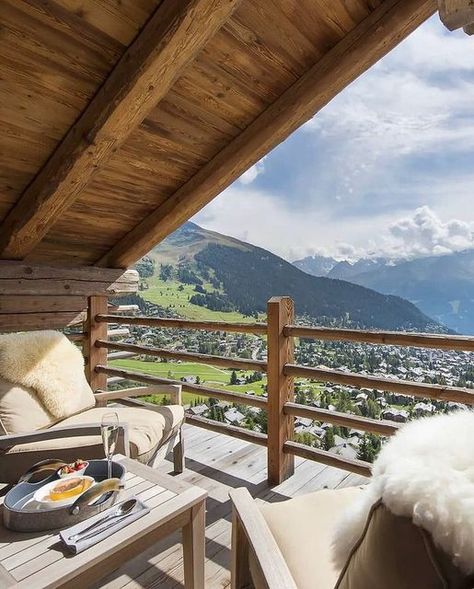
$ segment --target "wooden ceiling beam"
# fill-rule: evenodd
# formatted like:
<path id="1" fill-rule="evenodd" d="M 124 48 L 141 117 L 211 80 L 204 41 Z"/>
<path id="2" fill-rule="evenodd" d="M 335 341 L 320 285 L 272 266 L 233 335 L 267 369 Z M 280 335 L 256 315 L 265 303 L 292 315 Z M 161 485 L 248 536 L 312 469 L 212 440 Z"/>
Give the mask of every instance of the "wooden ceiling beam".
<path id="1" fill-rule="evenodd" d="M 128 49 L 75 124 L 70 129 L 50 158 L 21 196 L 0 227 L 0 255 L 5 259 L 23 259 L 34 249 L 65 210 L 69 208 L 97 172 L 166 94 L 182 71 L 229 18 L 241 0 L 164 0 Z"/>
<path id="2" fill-rule="evenodd" d="M 308 120 L 350 83 L 387 53 L 436 11 L 436 0 L 385 0 L 361 23 L 350 32 L 234 139 L 150 215 L 133 229 L 105 255 L 96 264 L 102 266 L 127 267 L 144 255 L 184 222 L 190 218 L 241 175 L 246 170 Z"/>

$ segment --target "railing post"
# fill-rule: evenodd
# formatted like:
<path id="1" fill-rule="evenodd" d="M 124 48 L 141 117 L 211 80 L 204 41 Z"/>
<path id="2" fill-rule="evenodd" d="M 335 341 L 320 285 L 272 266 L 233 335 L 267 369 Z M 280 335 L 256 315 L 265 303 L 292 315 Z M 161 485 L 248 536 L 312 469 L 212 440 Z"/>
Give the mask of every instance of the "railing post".
<path id="1" fill-rule="evenodd" d="M 294 401 L 294 391 L 293 378 L 285 376 L 283 370 L 285 363 L 293 363 L 294 355 L 294 341 L 292 337 L 286 337 L 283 332 L 285 325 L 293 323 L 294 315 L 294 305 L 292 299 L 288 297 L 274 297 L 269 300 L 267 307 L 267 344 L 268 366 L 267 372 L 268 412 L 268 479 L 270 484 L 279 484 L 294 473 L 294 456 L 283 452 L 283 447 L 285 442 L 292 439 L 294 427 L 294 417 L 285 415 L 283 411 L 284 404 L 289 401 Z"/>
<path id="2" fill-rule="evenodd" d="M 86 364 L 86 377 L 94 393 L 99 389 L 106 390 L 107 386 L 107 375 L 98 373 L 94 370 L 98 364 L 107 365 L 107 350 L 104 348 L 100 348 L 95 345 L 97 340 L 102 339 L 107 340 L 108 323 L 104 322 L 97 322 L 95 318 L 97 314 L 107 314 L 107 302 L 108 300 L 106 296 L 91 296 L 88 300 L 85 347 L 84 351 L 87 359 Z"/>

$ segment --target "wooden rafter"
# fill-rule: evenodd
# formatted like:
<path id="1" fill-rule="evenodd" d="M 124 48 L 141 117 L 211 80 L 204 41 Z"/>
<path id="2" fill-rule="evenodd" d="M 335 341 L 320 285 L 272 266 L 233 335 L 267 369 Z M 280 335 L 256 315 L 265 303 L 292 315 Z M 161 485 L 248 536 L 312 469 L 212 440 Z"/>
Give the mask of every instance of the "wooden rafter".
<path id="1" fill-rule="evenodd" d="M 184 68 L 190 63 L 205 44 L 230 17 L 241 0 L 164 0 L 124 55 L 77 121 L 70 129 L 56 150 L 21 196 L 0 227 L 0 254 L 3 258 L 22 259 L 32 251 L 58 219 L 62 213 L 70 207 L 95 174 L 165 95 Z"/>
<path id="2" fill-rule="evenodd" d="M 155 245 L 197 212 L 257 161 L 311 117 L 352 81 L 388 52 L 436 11 L 436 0 L 386 0 L 298 80 L 245 129 L 150 215 L 131 231 L 96 263 L 102 266 L 127 267 L 145 254 Z"/>

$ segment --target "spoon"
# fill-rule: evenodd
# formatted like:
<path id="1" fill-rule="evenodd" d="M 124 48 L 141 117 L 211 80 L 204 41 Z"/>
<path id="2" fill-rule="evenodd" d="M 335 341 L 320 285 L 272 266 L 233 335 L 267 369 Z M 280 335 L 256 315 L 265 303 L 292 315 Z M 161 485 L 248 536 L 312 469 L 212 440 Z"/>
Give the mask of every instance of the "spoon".
<path id="1" fill-rule="evenodd" d="M 75 541 L 80 538 L 84 539 L 83 536 L 98 526 L 108 521 L 118 518 L 122 517 L 130 513 L 137 504 L 137 499 L 129 499 L 120 504 L 115 507 L 113 511 L 106 516 L 98 520 L 86 528 L 73 535 L 68 538 L 69 541 Z"/>

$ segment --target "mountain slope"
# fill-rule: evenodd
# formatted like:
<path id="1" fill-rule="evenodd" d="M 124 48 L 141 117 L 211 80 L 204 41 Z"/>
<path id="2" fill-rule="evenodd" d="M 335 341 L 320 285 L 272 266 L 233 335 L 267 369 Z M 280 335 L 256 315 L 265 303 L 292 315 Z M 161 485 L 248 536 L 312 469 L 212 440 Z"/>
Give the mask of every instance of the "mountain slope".
<path id="1" fill-rule="evenodd" d="M 330 257 L 319 255 L 312 256 L 308 256 L 302 259 L 294 261 L 293 263 L 296 267 L 305 272 L 314 276 L 327 276 L 330 271 L 338 264 L 338 261 Z"/>
<path id="2" fill-rule="evenodd" d="M 423 258 L 375 269 L 375 271 L 364 272 L 351 276 L 350 281 L 386 293 L 405 297 L 414 303 L 427 314 L 451 328 L 461 333 L 474 334 L 474 251 L 465 251 L 448 255 Z"/>
<path id="3" fill-rule="evenodd" d="M 195 284 L 196 294 L 190 299 L 193 303 L 216 309 L 237 310 L 246 314 L 265 312 L 267 300 L 272 296 L 289 295 L 295 300 L 296 310 L 299 315 L 306 314 L 324 324 L 334 322 L 370 328 L 395 329 L 438 330 L 443 329 L 409 302 L 398 297 L 383 295 L 371 290 L 345 281 L 314 277 L 303 272 L 281 258 L 265 250 L 229 237 L 203 229 L 192 223 L 187 223 L 149 253 L 159 270 L 161 264 L 174 266 L 174 275 L 187 284 Z"/>

